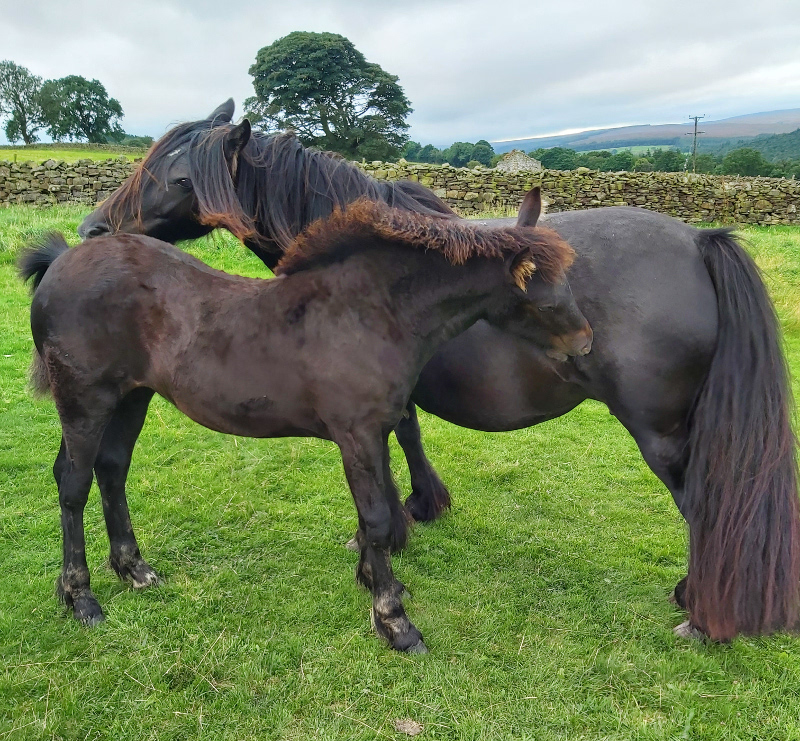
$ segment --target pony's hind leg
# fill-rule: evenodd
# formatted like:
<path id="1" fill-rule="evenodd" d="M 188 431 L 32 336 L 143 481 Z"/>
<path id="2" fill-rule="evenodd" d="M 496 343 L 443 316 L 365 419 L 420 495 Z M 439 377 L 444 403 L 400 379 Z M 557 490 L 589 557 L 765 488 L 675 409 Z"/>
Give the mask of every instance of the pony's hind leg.
<path id="1" fill-rule="evenodd" d="M 445 509 L 449 508 L 451 503 L 449 492 L 428 460 L 422 447 L 421 432 L 418 421 L 415 404 L 410 400 L 406 408 L 407 414 L 395 428 L 395 435 L 405 455 L 411 476 L 412 493 L 406 500 L 405 505 L 410 515 L 417 521 L 431 521 L 437 519 Z"/>
<path id="2" fill-rule="evenodd" d="M 686 520 L 689 513 L 684 492 L 684 478 L 688 452 L 689 438 L 685 426 L 681 425 L 669 434 L 662 434 L 651 428 L 635 428 L 629 427 L 646 463 L 670 491 L 677 507 Z M 675 586 L 670 598 L 673 603 L 684 611 L 687 607 L 685 597 L 687 577 L 683 577 Z"/>
<path id="3" fill-rule="evenodd" d="M 133 450 L 144 423 L 148 407 L 154 392 L 146 388 L 139 388 L 132 391 L 120 402 L 106 428 L 94 464 L 94 469 L 101 495 L 103 510 L 110 543 L 110 565 L 121 579 L 127 581 L 136 589 L 158 584 L 158 575 L 141 556 L 131 522 L 125 490 L 125 486 Z"/>

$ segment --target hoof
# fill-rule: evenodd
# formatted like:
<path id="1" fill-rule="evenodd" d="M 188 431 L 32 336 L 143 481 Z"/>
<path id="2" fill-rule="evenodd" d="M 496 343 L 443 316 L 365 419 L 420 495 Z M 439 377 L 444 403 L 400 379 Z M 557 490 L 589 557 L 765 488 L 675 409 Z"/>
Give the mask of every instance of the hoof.
<path id="1" fill-rule="evenodd" d="M 106 619 L 97 600 L 92 596 L 83 596 L 73 600 L 73 617 L 86 627 L 93 627 Z"/>
<path id="2" fill-rule="evenodd" d="M 678 637 L 684 639 L 704 642 L 707 637 L 703 632 L 691 624 L 691 622 L 687 620 L 674 628 L 673 633 Z"/>
<path id="3" fill-rule="evenodd" d="M 683 610 L 687 610 L 686 599 L 686 585 L 688 577 L 685 577 L 677 583 L 669 599 L 670 602 Z"/>
<path id="4" fill-rule="evenodd" d="M 345 543 L 345 548 L 351 551 L 356 552 L 360 552 L 361 548 L 357 536 L 355 536 Z"/>
<path id="5" fill-rule="evenodd" d="M 424 643 L 421 632 L 410 622 L 400 605 L 398 615 L 396 610 L 393 615 L 379 617 L 374 608 L 371 612 L 371 620 L 372 626 L 378 636 L 382 639 L 394 650 L 407 653 L 427 653 L 428 650 Z"/>
<path id="6" fill-rule="evenodd" d="M 417 643 L 405 650 L 406 652 L 412 654 L 425 654 L 429 653 L 429 650 L 423 641 L 419 640 Z"/>
<path id="7" fill-rule="evenodd" d="M 129 559 L 116 561 L 112 558 L 110 562 L 113 569 L 117 574 L 120 579 L 132 585 L 133 589 L 142 589 L 153 586 L 157 586 L 160 582 L 158 575 L 144 559 Z"/>
<path id="8" fill-rule="evenodd" d="M 434 473 L 434 477 L 425 490 L 414 488 L 411 495 L 407 498 L 404 505 L 407 513 L 417 522 L 427 522 L 435 520 L 441 516 L 442 512 L 450 507 L 451 503 L 449 491 Z"/>

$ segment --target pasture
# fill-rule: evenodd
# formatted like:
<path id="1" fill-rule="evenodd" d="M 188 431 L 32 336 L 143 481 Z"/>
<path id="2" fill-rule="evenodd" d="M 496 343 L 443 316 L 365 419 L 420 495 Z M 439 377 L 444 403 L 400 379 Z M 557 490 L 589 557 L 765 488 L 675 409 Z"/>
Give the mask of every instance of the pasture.
<path id="1" fill-rule="evenodd" d="M 369 595 L 353 582 L 357 556 L 343 547 L 357 523 L 336 447 L 314 439 L 257 440 L 222 436 L 195 425 L 162 400 L 155 400 L 134 455 L 127 493 L 142 553 L 164 578 L 160 587 L 136 593 L 118 581 L 106 564 L 108 544 L 96 489 L 86 510 L 87 549 L 94 590 L 107 613 L 107 622 L 89 631 L 71 619 L 52 593 L 61 558 L 57 494 L 51 471 L 61 433 L 51 400 L 33 400 L 25 387 L 31 345 L 27 292 L 16 278 L 14 261 L 20 246 L 45 229 L 63 230 L 71 243 L 85 211 L 78 206 L 0 209 L 0 559 L 0 739 L 400 739 L 395 720 L 411 719 L 422 725 L 422 739 L 800 739 L 800 640 L 786 635 L 738 639 L 730 646 L 690 644 L 674 637 L 670 629 L 684 618 L 666 599 L 686 567 L 686 529 L 666 490 L 647 468 L 628 434 L 601 404 L 586 403 L 565 417 L 515 433 L 487 434 L 464 430 L 422 413 L 421 422 L 429 456 L 453 494 L 454 508 L 439 522 L 414 528 L 407 551 L 394 557 L 395 572 L 413 594 L 405 609 L 424 635 L 431 654 L 413 657 L 389 651 L 369 627 Z M 791 368 L 800 375 L 800 228 L 774 227 L 742 230 L 779 307 Z M 214 267 L 253 276 L 265 275 L 260 261 L 225 234 L 184 246 Z M 393 470 L 404 493 L 410 489 L 403 458 L 395 444 Z"/>
<path id="2" fill-rule="evenodd" d="M 57 148 L 11 147 L 0 148 L 0 161 L 19 162 L 34 162 L 38 164 L 50 159 L 72 163 L 82 159 L 89 159 L 100 161 L 122 157 L 130 161 L 143 157 L 147 150 L 143 149 L 139 152 L 127 150 L 121 150 L 117 152 L 106 149 L 96 149 L 87 144 L 85 148 L 73 147 L 61 149 Z"/>

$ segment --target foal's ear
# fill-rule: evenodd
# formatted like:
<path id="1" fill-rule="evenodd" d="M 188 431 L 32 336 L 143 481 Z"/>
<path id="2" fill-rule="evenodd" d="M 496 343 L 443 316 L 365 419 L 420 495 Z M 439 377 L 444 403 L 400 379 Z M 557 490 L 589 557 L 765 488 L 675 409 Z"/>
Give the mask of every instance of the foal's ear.
<path id="1" fill-rule="evenodd" d="M 229 99 L 216 108 L 207 118 L 214 125 L 226 123 L 230 123 L 232 120 L 235 108 L 234 99 L 230 98 Z"/>
<path id="2" fill-rule="evenodd" d="M 537 269 L 536 265 L 528 248 L 521 251 L 506 259 L 506 265 L 513 283 L 523 292 L 527 292 L 527 282 Z"/>
<path id="3" fill-rule="evenodd" d="M 522 227 L 533 227 L 537 224 L 541 211 L 542 204 L 541 199 L 541 190 L 538 185 L 529 191 L 525 196 L 518 215 L 517 226 Z"/>
<path id="4" fill-rule="evenodd" d="M 250 139 L 251 133 L 251 125 L 248 119 L 243 119 L 241 123 L 231 128 L 225 135 L 223 141 L 223 152 L 231 173 L 231 176 L 235 178 L 238 165 L 239 155 Z"/>

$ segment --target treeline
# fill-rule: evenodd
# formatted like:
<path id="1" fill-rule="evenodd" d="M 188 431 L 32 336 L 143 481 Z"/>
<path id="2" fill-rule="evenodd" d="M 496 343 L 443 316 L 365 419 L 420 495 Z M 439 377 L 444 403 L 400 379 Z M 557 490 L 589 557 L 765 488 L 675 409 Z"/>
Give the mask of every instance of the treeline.
<path id="1" fill-rule="evenodd" d="M 128 135 L 119 124 L 124 113 L 118 100 L 110 97 L 101 82 L 73 75 L 58 79 L 45 80 L 33 74 L 26 68 L 7 60 L 0 62 L 0 118 L 5 119 L 4 131 L 9 142 L 23 141 L 27 146 L 39 140 L 39 132 L 45 132 L 54 141 L 87 141 L 91 143 L 113 143 L 128 146 L 149 147 L 153 138 Z"/>
<path id="2" fill-rule="evenodd" d="M 401 155 L 406 161 L 436 164 L 448 163 L 455 167 L 473 167 L 479 165 L 490 167 L 494 165 L 499 157 L 495 155 L 494 150 L 490 143 L 484 139 L 475 143 L 463 142 L 456 142 L 446 149 L 441 150 L 430 144 L 423 146 L 419 143 L 414 141 L 408 141 L 403 148 Z"/>
<path id="3" fill-rule="evenodd" d="M 546 169 L 570 170 L 582 167 L 603 171 L 625 171 L 640 172 L 657 171 L 668 172 L 693 171 L 692 155 L 673 149 L 648 150 L 639 157 L 626 150 L 614 153 L 605 150 L 601 151 L 580 152 L 565 148 L 555 147 L 548 149 L 535 149 L 528 154 L 541 162 Z M 740 148 L 729 152 L 723 156 L 706 153 L 698 154 L 694 171 L 698 173 L 752 176 L 788 177 L 800 177 L 800 160 L 787 159 L 771 163 L 758 151 L 751 148 Z"/>

